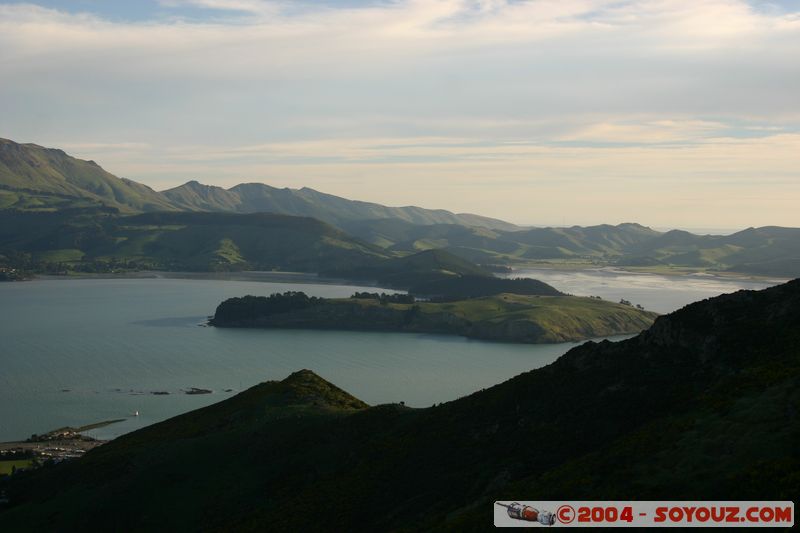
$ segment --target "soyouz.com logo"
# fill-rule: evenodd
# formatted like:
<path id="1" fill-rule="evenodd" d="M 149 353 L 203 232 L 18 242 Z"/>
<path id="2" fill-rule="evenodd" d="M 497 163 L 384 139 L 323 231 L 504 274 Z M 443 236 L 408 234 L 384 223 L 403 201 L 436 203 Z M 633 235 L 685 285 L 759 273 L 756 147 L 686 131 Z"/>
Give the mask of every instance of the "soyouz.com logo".
<path id="1" fill-rule="evenodd" d="M 794 503 L 790 501 L 553 501 L 514 501 L 508 502 L 496 501 L 494 507 L 494 526 L 499 527 L 727 527 L 792 527 L 794 523 Z"/>

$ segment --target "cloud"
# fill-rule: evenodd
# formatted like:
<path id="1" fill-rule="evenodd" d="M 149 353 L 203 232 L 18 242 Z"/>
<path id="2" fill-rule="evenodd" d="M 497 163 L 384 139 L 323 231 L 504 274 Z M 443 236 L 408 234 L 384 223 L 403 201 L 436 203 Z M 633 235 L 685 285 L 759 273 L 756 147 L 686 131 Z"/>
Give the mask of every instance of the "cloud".
<path id="1" fill-rule="evenodd" d="M 761 9 L 741 0 L 402 0 L 349 4 L 244 0 L 164 0 L 150 21 L 119 22 L 88 13 L 69 13 L 28 4 L 0 4 L 0 137 L 64 146 L 121 174 L 159 186 L 201 176 L 207 181 L 263 180 L 285 185 L 312 185 L 341 194 L 388 202 L 420 193 L 435 206 L 477 211 L 491 195 L 513 197 L 508 218 L 532 222 L 522 190 L 548 191 L 546 212 L 559 210 L 558 183 L 565 203 L 584 191 L 598 197 L 630 189 L 631 198 L 644 198 L 646 183 L 656 191 L 651 207 L 677 190 L 699 182 L 698 193 L 760 198 L 754 191 L 767 179 L 780 204 L 795 191 L 800 165 L 796 134 L 800 127 L 800 17 L 795 11 Z M 615 213 L 622 209 L 609 199 L 585 213 Z M 768 214 L 765 198 L 751 210 Z M 708 208 L 701 216 L 719 216 Z"/>
<path id="2" fill-rule="evenodd" d="M 253 14 L 264 14 L 275 13 L 278 3 L 258 0 L 157 0 L 161 6 L 169 8 L 194 7 L 213 10 L 230 11 L 235 11 Z"/>
<path id="3" fill-rule="evenodd" d="M 636 144 L 651 143 L 672 143 L 697 141 L 711 137 L 729 129 L 727 125 L 719 122 L 699 120 L 689 120 L 661 119 L 641 122 L 605 122 L 591 124 L 577 130 L 559 138 L 564 141 L 582 141 L 608 143 L 632 143 Z"/>

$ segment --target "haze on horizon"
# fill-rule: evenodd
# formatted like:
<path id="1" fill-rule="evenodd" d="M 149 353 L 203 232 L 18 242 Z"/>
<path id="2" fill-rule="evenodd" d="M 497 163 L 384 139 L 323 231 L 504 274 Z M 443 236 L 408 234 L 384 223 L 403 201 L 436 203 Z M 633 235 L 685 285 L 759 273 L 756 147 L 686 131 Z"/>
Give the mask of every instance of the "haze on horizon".
<path id="1" fill-rule="evenodd" d="M 226 187 L 253 180 L 280 187 L 310 187 L 340 196 L 392 205 L 413 205 L 489 215 L 522 224 L 588 224 L 633 221 L 657 227 L 732 228 L 766 225 L 800 226 L 800 1 L 721 0 L 431 0 L 292 2 L 249 0 L 152 0 L 137 2 L 35 0 L 29 3 L 0 1 L 0 137 L 61 148 L 78 157 L 92 159 L 111 172 L 161 190 L 192 180 Z"/>

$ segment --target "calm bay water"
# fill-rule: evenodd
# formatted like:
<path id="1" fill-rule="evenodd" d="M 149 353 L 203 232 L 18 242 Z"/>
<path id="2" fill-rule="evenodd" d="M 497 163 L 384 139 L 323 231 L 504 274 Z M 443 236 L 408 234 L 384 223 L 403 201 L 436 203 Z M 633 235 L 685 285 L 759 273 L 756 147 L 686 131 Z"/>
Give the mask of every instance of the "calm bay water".
<path id="1" fill-rule="evenodd" d="M 14 440 L 67 425 L 76 426 L 123 417 L 126 421 L 90 432 L 97 437 L 108 438 L 223 399 L 259 382 L 284 378 L 292 372 L 307 367 L 370 404 L 405 401 L 410 406 L 425 406 L 453 399 L 500 382 L 522 372 L 550 363 L 574 344 L 528 346 L 481 342 L 451 336 L 354 332 L 220 329 L 199 326 L 224 298 L 249 294 L 263 295 L 297 289 L 316 296 L 341 297 L 372 288 L 332 285 L 172 279 L 114 279 L 110 280 L 46 280 L 0 285 L 0 441 Z M 212 389 L 212 395 L 186 395 L 180 391 L 193 387 Z M 129 416 L 139 410 L 140 417 Z"/>
<path id="2" fill-rule="evenodd" d="M 599 268 L 575 271 L 548 269 L 520 269 L 502 276 L 513 277 L 535 278 L 552 285 L 561 291 L 580 296 L 600 296 L 607 300 L 617 302 L 623 298 L 649 310 L 661 313 L 669 313 L 693 302 L 742 289 L 759 290 L 782 282 L 782 280 L 756 280 L 724 278 L 701 274 L 681 276 L 668 276 L 656 274 L 627 272 L 608 268 Z"/>
<path id="3" fill-rule="evenodd" d="M 15 440 L 63 426 L 78 426 L 122 417 L 125 421 L 89 432 L 96 437 L 109 438 L 221 400 L 262 381 L 282 379 L 295 370 L 308 368 L 371 404 L 405 401 L 408 405 L 421 407 L 455 399 L 553 361 L 576 344 L 522 345 L 481 342 L 451 336 L 358 332 L 219 329 L 199 326 L 223 299 L 248 294 L 263 295 L 297 289 L 316 296 L 341 297 L 370 288 L 338 285 L 178 279 L 107 279 L 103 280 L 46 280 L 0 284 L 0 441 Z M 653 310 L 667 312 L 696 300 L 743 288 L 761 288 L 770 284 L 589 271 L 574 273 L 539 270 L 515 273 L 539 278 L 565 291 L 581 295 L 598 295 L 614 300 L 624 297 Z M 211 395 L 186 395 L 182 391 L 194 387 L 213 390 Z"/>

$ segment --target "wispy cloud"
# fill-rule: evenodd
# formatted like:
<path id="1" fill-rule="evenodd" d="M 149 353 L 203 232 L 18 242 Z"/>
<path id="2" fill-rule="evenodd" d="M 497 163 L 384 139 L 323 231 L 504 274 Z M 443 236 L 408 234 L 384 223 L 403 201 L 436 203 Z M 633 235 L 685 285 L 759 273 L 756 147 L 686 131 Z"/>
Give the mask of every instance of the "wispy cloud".
<path id="1" fill-rule="evenodd" d="M 206 181 L 261 180 L 326 188 L 345 195 L 362 196 L 367 190 L 380 202 L 423 192 L 432 204 L 452 209 L 480 211 L 488 190 L 517 198 L 524 183 L 532 191 L 553 191 L 535 213 L 562 211 L 554 184 L 561 179 L 564 205 L 574 201 L 574 194 L 598 195 L 657 183 L 651 207 L 668 204 L 679 188 L 698 183 L 733 184 L 721 194 L 752 193 L 768 178 L 777 195 L 789 196 L 800 165 L 796 135 L 800 126 L 800 17 L 794 10 L 762 8 L 741 0 L 400 0 L 349 4 L 247 0 L 162 0 L 150 20 L 121 22 L 90 13 L 70 13 L 29 4 L 0 3 L 0 136 L 41 143 L 58 143 L 129 177 L 159 186 L 202 176 Z M 508 204 L 501 216 L 535 223 L 528 202 Z M 600 203 L 587 212 L 599 222 L 607 211 Z M 719 217 L 711 208 L 701 215 Z"/>
<path id="2" fill-rule="evenodd" d="M 177 9 L 189 7 L 221 12 L 224 16 L 232 13 L 236 13 L 240 15 L 248 15 L 252 17 L 262 17 L 278 15 L 281 11 L 287 8 L 289 4 L 275 1 L 259 0 L 157 0 L 162 7 L 169 9 Z"/>

